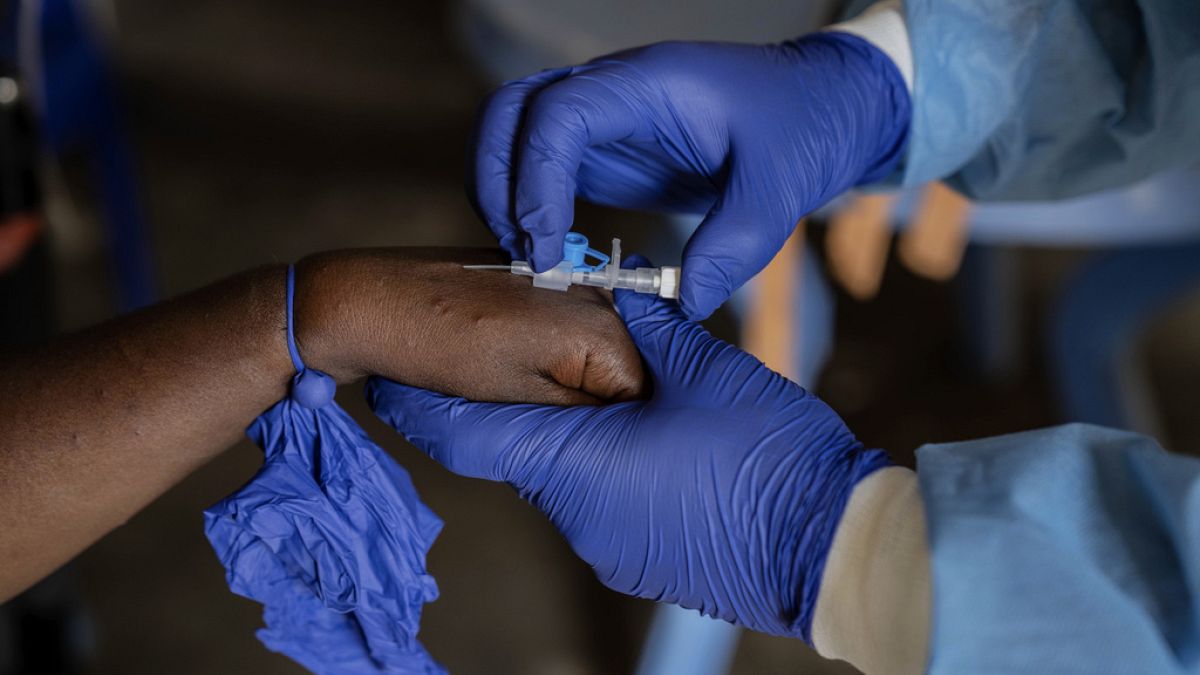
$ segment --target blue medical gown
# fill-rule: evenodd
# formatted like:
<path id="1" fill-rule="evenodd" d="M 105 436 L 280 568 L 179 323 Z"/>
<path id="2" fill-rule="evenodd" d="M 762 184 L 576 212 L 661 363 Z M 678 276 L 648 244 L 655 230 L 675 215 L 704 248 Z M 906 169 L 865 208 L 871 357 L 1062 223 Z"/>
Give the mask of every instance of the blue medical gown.
<path id="1" fill-rule="evenodd" d="M 1200 460 L 1166 453 L 1152 439 L 1136 434 L 1077 424 L 969 442 L 925 446 L 918 453 L 918 473 L 928 518 L 933 582 L 929 673 L 1200 673 Z"/>
<path id="2" fill-rule="evenodd" d="M 912 186 L 941 178 L 969 196 L 985 200 L 1054 199 L 1125 185 L 1162 170 L 1200 161 L 1200 1 L 1181 0 L 903 0 L 914 58 L 914 108 L 907 157 L 895 179 Z M 852 13 L 872 4 L 869 0 L 852 2 Z"/>

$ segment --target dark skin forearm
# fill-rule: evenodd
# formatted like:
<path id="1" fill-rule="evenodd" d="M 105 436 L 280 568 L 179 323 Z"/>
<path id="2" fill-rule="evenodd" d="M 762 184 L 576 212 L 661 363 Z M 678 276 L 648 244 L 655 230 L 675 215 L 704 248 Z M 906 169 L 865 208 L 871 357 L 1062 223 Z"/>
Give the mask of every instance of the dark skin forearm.
<path id="1" fill-rule="evenodd" d="M 4 390 L 0 397 L 0 528 L 0 601 L 21 590 L 123 522 L 170 487 L 232 443 L 256 414 L 284 395 L 291 370 L 284 333 L 284 267 L 273 267 L 250 272 L 187 296 L 26 352 L 0 359 Z"/>
<path id="2" fill-rule="evenodd" d="M 293 371 L 285 343 L 285 266 L 272 266 L 248 272 L 191 294 L 40 347 L 0 356 L 0 602 L 19 592 L 122 523 L 177 482 L 234 443 L 257 415 L 286 394 Z M 641 390 L 640 364 L 619 320 L 598 294 L 562 294 L 529 288 L 528 281 L 501 274 L 461 271 L 461 263 L 429 262 L 436 252 L 379 251 L 328 253 L 304 261 L 297 268 L 296 335 L 306 365 L 328 372 L 343 383 L 371 373 L 482 400 L 524 400 L 547 403 L 584 403 L 629 398 Z M 480 260 L 480 254 L 453 253 L 454 258 Z M 541 338 L 529 336 L 528 325 L 539 325 Z"/>

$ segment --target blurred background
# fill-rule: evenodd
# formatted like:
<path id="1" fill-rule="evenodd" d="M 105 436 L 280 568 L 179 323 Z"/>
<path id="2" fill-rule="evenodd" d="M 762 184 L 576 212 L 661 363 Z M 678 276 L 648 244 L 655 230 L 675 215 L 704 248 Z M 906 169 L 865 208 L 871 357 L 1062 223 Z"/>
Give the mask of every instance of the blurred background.
<path id="1" fill-rule="evenodd" d="M 294 260 L 321 249 L 401 245 L 484 246 L 494 242 L 467 205 L 462 181 L 467 140 L 477 103 L 501 78 L 663 38 L 779 39 L 820 26 L 837 10 L 828 3 L 616 2 L 438 2 L 271 0 L 117 1 L 79 5 L 64 34 L 93 42 L 96 76 L 108 83 L 78 99 L 43 92 L 70 112 L 41 118 L 28 105 L 34 90 L 8 62 L 11 92 L 0 78 L 4 220 L 0 221 L 0 344 L 22 344 L 95 323 L 156 297 L 168 297 L 258 264 Z M 852 195 L 810 220 L 768 272 L 710 322 L 714 333 L 741 342 L 777 369 L 816 389 L 865 441 L 909 463 L 920 444 L 985 436 L 1082 419 L 1146 430 L 1175 452 L 1200 452 L 1200 286 L 1165 272 L 1142 291 L 1131 281 L 1141 271 L 1174 269 L 1171 255 L 1200 241 L 1200 212 L 1178 213 L 1171 200 L 1193 176 L 1137 187 L 1136 203 L 1162 206 L 1148 215 L 1083 201 L 1068 210 L 977 207 L 933 189 L 887 201 Z M 245 441 L 209 465 L 29 593 L 0 610 L 0 673 L 294 673 L 302 669 L 255 641 L 261 608 L 230 593 L 202 530 L 201 511 L 248 480 L 260 462 L 260 451 Z M 443 471 L 373 418 L 355 386 L 338 395 L 349 412 L 411 472 L 422 497 L 446 524 L 428 559 L 442 596 L 425 610 L 420 638 L 451 673 L 585 674 L 634 672 L 647 643 L 656 607 L 603 589 L 546 521 L 502 486 L 458 478 Z M 679 656 L 716 649 L 705 661 L 722 673 L 853 673 L 849 667 L 818 658 L 798 642 L 702 626 L 657 633 L 655 651 L 676 668 L 643 662 L 643 673 L 690 672 Z M 627 251 L 647 251 L 658 264 L 675 264 L 690 221 L 588 207 L 580 209 L 578 226 L 597 243 L 621 235 Z M 1108 236 L 1099 213 L 1127 231 L 1151 232 L 1137 241 Z"/>

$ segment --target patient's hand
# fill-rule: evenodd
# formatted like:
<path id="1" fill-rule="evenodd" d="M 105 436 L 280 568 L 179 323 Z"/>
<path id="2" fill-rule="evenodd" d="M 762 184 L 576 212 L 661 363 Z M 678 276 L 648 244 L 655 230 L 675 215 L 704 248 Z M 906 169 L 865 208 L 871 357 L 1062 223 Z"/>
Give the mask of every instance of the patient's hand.
<path id="1" fill-rule="evenodd" d="M 483 401 L 532 402 L 571 405 L 630 399 L 642 393 L 643 375 L 640 357 L 605 291 L 574 286 L 567 293 L 533 288 L 529 279 L 501 272 L 463 270 L 462 264 L 506 262 L 498 252 L 461 249 L 377 249 L 326 253 L 307 258 L 297 266 L 296 332 L 299 349 L 307 364 L 324 371 L 343 382 L 366 375 L 379 375 L 408 384 Z"/>

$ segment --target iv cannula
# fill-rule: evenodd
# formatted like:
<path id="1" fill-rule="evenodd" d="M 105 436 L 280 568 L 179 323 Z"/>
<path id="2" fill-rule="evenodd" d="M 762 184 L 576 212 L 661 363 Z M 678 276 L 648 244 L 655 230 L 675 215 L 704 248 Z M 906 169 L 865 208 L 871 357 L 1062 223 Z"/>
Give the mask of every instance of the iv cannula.
<path id="1" fill-rule="evenodd" d="M 578 233 L 569 232 L 564 241 L 564 259 L 558 265 L 542 273 L 535 273 L 527 261 L 514 261 L 509 265 L 463 265 L 464 269 L 481 270 L 506 270 L 518 275 L 532 277 L 534 287 L 565 291 L 572 284 L 612 289 L 620 288 L 642 293 L 655 294 L 666 299 L 678 299 L 680 268 L 671 266 L 652 268 L 620 269 L 621 250 L 620 239 L 614 237 L 611 257 L 587 247 L 587 239 Z M 601 260 L 600 264 L 591 266 L 584 264 L 585 255 Z"/>

